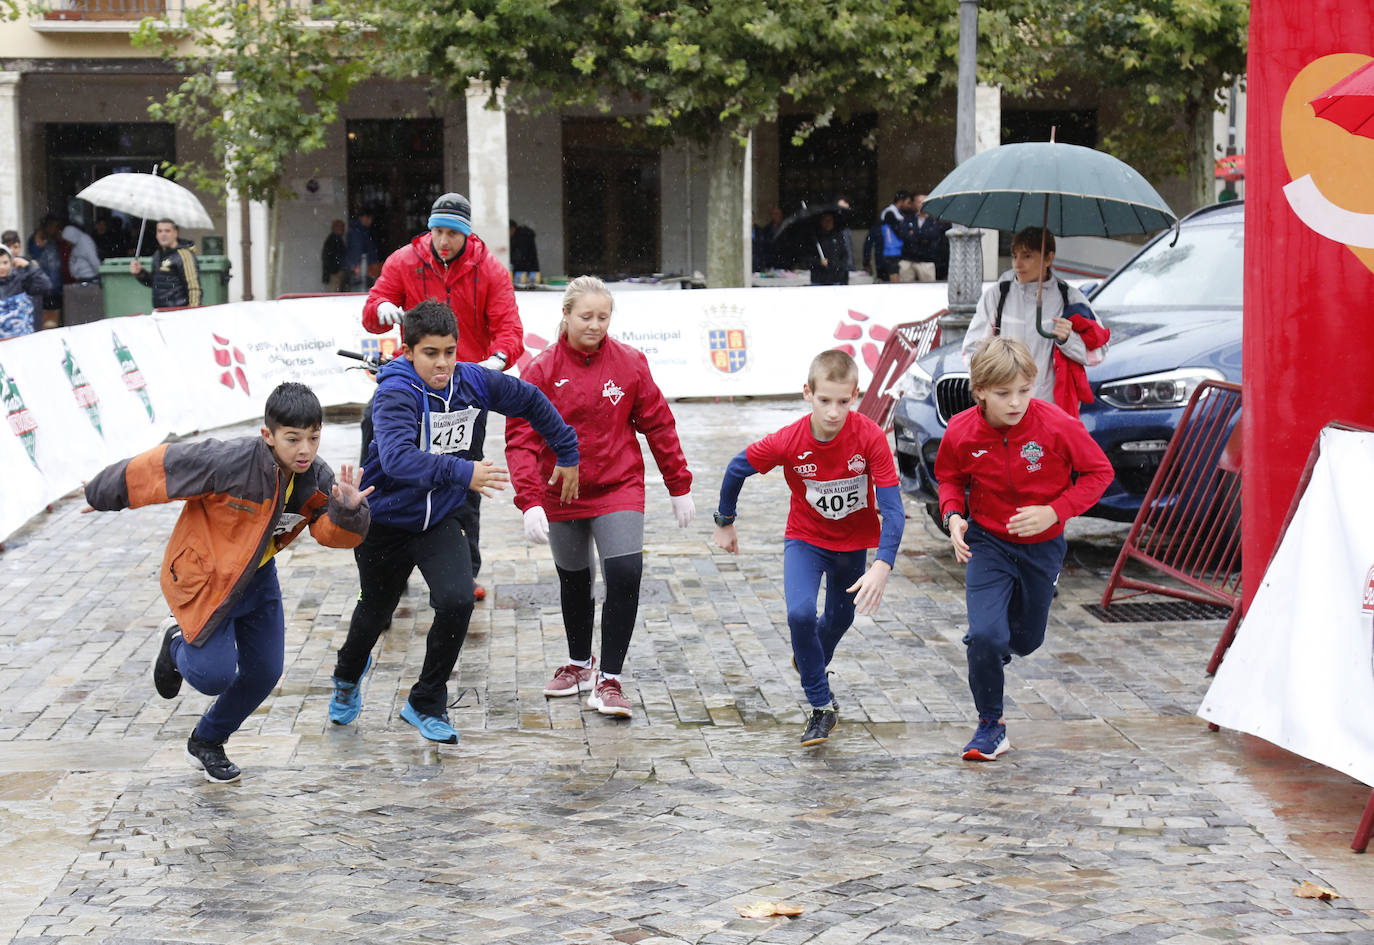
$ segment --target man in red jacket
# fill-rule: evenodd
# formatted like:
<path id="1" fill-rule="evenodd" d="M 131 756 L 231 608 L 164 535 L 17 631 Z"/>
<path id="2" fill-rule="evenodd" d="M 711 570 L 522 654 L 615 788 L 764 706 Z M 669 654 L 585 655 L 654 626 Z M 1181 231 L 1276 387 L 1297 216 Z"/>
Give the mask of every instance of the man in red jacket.
<path id="1" fill-rule="evenodd" d="M 471 205 L 464 195 L 447 192 L 434 202 L 428 224 L 430 229 L 387 257 L 380 276 L 371 289 L 363 309 L 363 325 L 370 333 L 386 333 L 399 323 L 404 312 L 427 299 L 445 302 L 453 311 L 458 323 L 457 358 L 502 372 L 515 363 L 524 351 L 522 326 L 509 271 L 471 230 Z M 459 518 L 471 550 L 474 579 L 479 571 L 480 496 L 473 495 L 460 511 Z M 475 422 L 471 449 L 457 455 L 473 462 L 482 460 L 487 413 L 484 409 Z M 362 452 L 365 458 L 372 435 L 371 402 L 363 415 Z M 485 590 L 476 586 L 477 600 L 485 598 Z"/>
<path id="2" fill-rule="evenodd" d="M 1064 522 L 1092 508 L 1115 476 L 1104 453 L 1079 422 L 1053 404 L 1031 397 L 1038 366 L 1024 343 L 1000 336 L 982 341 L 970 361 L 970 383 L 977 404 L 950 419 L 935 465 L 940 504 L 957 562 L 967 563 L 966 594 L 969 628 L 966 637 L 969 683 L 980 718 L 978 729 L 962 753 L 964 760 L 991 761 L 1010 748 L 1003 719 L 1004 667 L 1014 655 L 1026 657 L 1043 643 L 1054 590 L 1065 555 Z"/>

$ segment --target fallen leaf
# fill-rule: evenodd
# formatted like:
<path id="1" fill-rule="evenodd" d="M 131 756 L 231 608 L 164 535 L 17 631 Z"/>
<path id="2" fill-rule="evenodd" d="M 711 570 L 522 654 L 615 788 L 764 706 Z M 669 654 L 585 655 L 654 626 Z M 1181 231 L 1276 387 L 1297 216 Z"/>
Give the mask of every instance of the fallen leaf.
<path id="1" fill-rule="evenodd" d="M 741 917 L 750 918 L 762 918 L 776 916 L 794 917 L 803 914 L 802 907 L 779 901 L 775 903 L 763 900 L 759 900 L 747 906 L 736 907 Z"/>
<path id="2" fill-rule="evenodd" d="M 1328 900 L 1341 897 L 1336 891 L 1328 887 L 1322 886 L 1305 880 L 1300 886 L 1293 890 L 1294 895 L 1302 898 Z"/>

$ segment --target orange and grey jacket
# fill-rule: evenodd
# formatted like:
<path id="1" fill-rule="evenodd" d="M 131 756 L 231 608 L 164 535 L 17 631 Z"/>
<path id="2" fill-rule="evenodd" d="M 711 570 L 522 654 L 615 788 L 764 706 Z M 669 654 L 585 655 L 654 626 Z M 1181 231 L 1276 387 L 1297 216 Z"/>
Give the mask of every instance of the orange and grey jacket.
<path id="1" fill-rule="evenodd" d="M 366 533 L 371 515 L 366 499 L 351 511 L 331 497 L 334 475 L 318 457 L 307 471 L 293 477 L 278 465 L 269 446 L 259 436 L 226 441 L 165 444 L 107 467 L 85 485 L 86 500 L 96 510 L 117 510 L 185 499 L 185 504 L 168 543 L 160 571 L 161 588 L 188 644 L 203 646 L 237 602 L 268 551 L 284 549 L 307 525 L 318 542 L 330 547 L 349 548 L 359 545 Z"/>

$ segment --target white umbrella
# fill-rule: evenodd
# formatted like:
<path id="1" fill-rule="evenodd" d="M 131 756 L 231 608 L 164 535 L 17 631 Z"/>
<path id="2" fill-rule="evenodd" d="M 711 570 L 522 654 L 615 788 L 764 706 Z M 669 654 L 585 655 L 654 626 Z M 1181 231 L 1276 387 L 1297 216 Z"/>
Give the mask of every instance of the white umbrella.
<path id="1" fill-rule="evenodd" d="M 76 196 L 98 206 L 120 211 L 146 219 L 171 219 L 180 227 L 207 229 L 213 226 L 210 216 L 194 194 L 172 180 L 153 174 L 125 172 L 109 175 L 96 181 L 79 192 Z"/>

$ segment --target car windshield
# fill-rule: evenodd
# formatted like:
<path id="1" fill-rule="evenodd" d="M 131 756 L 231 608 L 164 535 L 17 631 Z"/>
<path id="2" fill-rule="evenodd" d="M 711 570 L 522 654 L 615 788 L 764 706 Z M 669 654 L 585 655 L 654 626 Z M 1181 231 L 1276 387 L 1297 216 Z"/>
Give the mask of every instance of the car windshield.
<path id="1" fill-rule="evenodd" d="M 1107 283 L 1092 299 L 1093 308 L 1109 311 L 1148 308 L 1240 307 L 1242 303 L 1243 275 L 1243 221 L 1222 224 L 1184 225 L 1175 244 L 1171 234 L 1166 234 Z"/>

